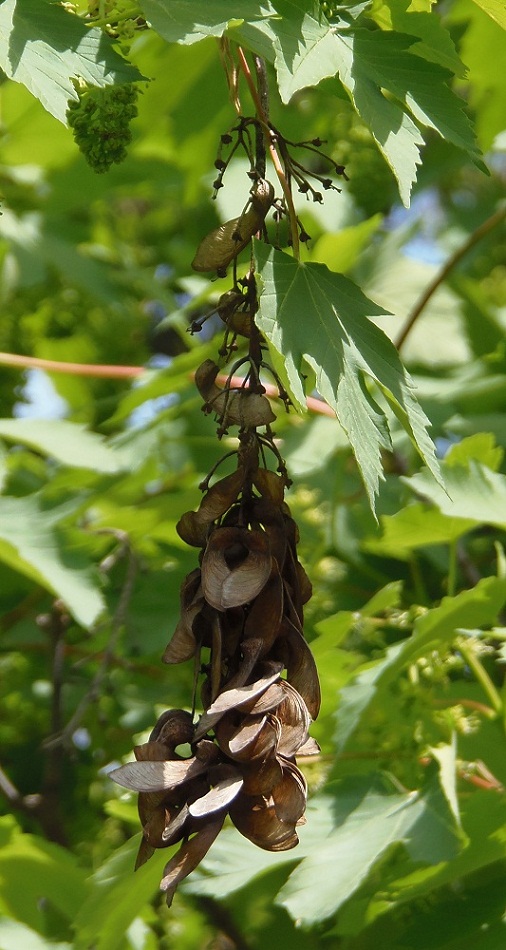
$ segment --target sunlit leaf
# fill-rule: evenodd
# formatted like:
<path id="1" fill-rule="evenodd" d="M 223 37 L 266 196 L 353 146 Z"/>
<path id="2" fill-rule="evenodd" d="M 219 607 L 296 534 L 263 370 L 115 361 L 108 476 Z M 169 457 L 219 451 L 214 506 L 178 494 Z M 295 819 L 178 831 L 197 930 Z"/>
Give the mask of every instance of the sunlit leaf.
<path id="1" fill-rule="evenodd" d="M 141 0 L 140 6 L 154 28 L 165 40 L 190 45 L 210 36 L 221 37 L 226 29 L 240 24 L 244 20 L 253 22 L 275 14 L 275 8 L 268 2 L 256 2 L 256 0 L 239 0 L 232 9 L 228 0 L 211 0 L 197 8 L 186 0 L 152 0 Z"/>
<path id="2" fill-rule="evenodd" d="M 388 648 L 382 659 L 364 670 L 348 685 L 341 690 L 340 704 L 338 709 L 336 738 L 338 749 L 342 750 L 347 745 L 370 706 L 382 697 L 395 677 L 411 663 L 431 649 L 450 644 L 455 637 L 459 628 L 481 627 L 494 622 L 506 599 L 506 580 L 499 578 L 490 577 L 482 579 L 473 589 L 463 591 L 455 597 L 445 597 L 439 606 L 433 608 L 415 621 L 412 635 L 407 639 Z"/>
<path id="3" fill-rule="evenodd" d="M 266 248 L 258 242 L 256 249 L 258 267 L 263 286 L 257 323 L 269 342 L 270 354 L 277 372 L 298 406 L 305 405 L 304 368 L 308 364 L 315 372 L 318 391 L 334 410 L 353 447 L 372 506 L 382 477 L 381 450 L 391 446 L 387 417 L 367 388 L 368 382 L 375 382 L 390 402 L 421 455 L 437 478 L 438 469 L 433 446 L 426 429 L 428 421 L 414 397 L 412 384 L 393 345 L 377 326 L 367 318 L 385 312 L 366 297 L 353 282 L 317 263 L 302 264 L 282 252 Z"/>
<path id="4" fill-rule="evenodd" d="M 79 467 L 106 474 L 116 473 L 126 466 L 120 451 L 107 446 L 102 436 L 88 430 L 82 425 L 59 420 L 0 419 L 0 437 L 7 441 L 26 445 L 43 454 L 50 456 L 71 467 Z"/>
<path id="5" fill-rule="evenodd" d="M 460 77 L 465 77 L 466 69 L 456 51 L 454 43 L 450 34 L 443 24 L 439 16 L 433 16 L 428 3 L 429 10 L 416 10 L 410 0 L 383 0 L 382 4 L 375 4 L 372 13 L 373 18 L 383 30 L 392 30 L 418 38 L 411 51 L 450 70 Z"/>
<path id="6" fill-rule="evenodd" d="M 435 504 L 441 513 L 447 517 L 471 520 L 475 523 L 491 524 L 502 528 L 506 527 L 506 476 L 501 473 L 497 473 L 477 462 L 471 461 L 468 466 L 446 466 L 444 473 L 445 491 L 436 483 L 427 472 L 420 472 L 405 481 L 419 495 Z"/>
<path id="7" fill-rule="evenodd" d="M 482 10 L 505 30 L 506 30 L 506 9 L 501 0 L 473 0 Z"/>
<path id="8" fill-rule="evenodd" d="M 40 101 L 46 110 L 65 124 L 68 99 L 78 99 L 71 78 L 80 76 L 91 85 L 100 86 L 116 83 L 136 81 L 142 78 L 138 70 L 123 59 L 115 50 L 110 39 L 102 31 L 88 29 L 79 17 L 46 0 L 5 0 L 0 6 L 0 65 L 8 77 L 25 85 Z"/>

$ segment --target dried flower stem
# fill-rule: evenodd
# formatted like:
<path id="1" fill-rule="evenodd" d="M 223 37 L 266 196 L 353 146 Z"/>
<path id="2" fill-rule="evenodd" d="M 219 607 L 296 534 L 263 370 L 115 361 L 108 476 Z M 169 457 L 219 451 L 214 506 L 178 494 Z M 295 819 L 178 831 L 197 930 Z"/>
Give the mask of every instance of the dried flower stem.
<path id="1" fill-rule="evenodd" d="M 296 213 L 290 188 L 281 161 L 274 143 L 268 121 L 268 117 L 265 113 L 244 52 L 241 47 L 238 47 L 239 64 L 247 82 L 249 90 L 253 99 L 259 121 L 261 122 L 267 147 L 285 198 L 290 223 L 290 227 L 294 257 L 298 260 L 300 256 L 300 247 Z"/>

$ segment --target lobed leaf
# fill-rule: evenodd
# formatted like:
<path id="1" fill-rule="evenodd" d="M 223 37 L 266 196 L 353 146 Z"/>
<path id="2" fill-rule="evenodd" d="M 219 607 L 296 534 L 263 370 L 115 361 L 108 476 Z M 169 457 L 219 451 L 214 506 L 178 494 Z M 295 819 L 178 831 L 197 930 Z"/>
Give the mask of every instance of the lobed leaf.
<path id="1" fill-rule="evenodd" d="M 88 28 L 79 17 L 46 0 L 5 0 L 0 6 L 0 66 L 8 77 L 26 86 L 40 101 L 44 108 L 65 125 L 68 99 L 78 99 L 71 78 L 81 76 L 87 83 L 96 86 L 138 81 L 143 78 L 138 69 L 125 61 L 115 50 L 111 39 L 100 31 Z"/>
<path id="2" fill-rule="evenodd" d="M 206 0 L 205 4 L 196 5 L 186 0 L 140 0 L 140 7 L 152 26 L 166 41 L 190 45 L 209 37 L 220 37 L 229 28 L 240 25 L 244 21 L 254 22 L 276 14 L 276 11 L 270 2 L 256 2 L 256 0 L 240 0 L 231 7 L 229 0 Z"/>
<path id="3" fill-rule="evenodd" d="M 434 447 L 427 433 L 428 420 L 413 395 L 413 385 L 392 343 L 368 317 L 386 312 L 367 298 L 355 284 L 342 275 L 333 273 L 323 265 L 314 263 L 302 264 L 285 254 L 257 243 L 256 248 L 257 266 L 263 285 L 257 322 L 268 341 L 272 361 L 284 385 L 299 409 L 305 406 L 304 380 L 305 364 L 315 371 L 317 390 L 334 410 L 353 447 L 372 508 L 382 477 L 381 450 L 391 446 L 388 420 L 384 412 L 370 394 L 366 384 L 373 381 L 388 398 L 418 451 L 437 479 L 439 474 Z"/>

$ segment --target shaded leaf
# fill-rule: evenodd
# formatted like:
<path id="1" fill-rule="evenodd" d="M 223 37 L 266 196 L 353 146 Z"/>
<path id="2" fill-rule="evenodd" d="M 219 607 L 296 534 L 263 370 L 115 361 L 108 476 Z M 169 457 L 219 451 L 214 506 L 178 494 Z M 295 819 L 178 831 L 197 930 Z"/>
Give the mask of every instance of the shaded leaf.
<path id="1" fill-rule="evenodd" d="M 54 508 L 46 508 L 40 495 L 35 494 L 20 498 L 0 496 L 0 560 L 41 585 L 63 601 L 78 623 L 85 627 L 90 627 L 106 607 L 98 585 L 98 575 L 82 552 L 72 548 L 58 529 L 58 522 L 73 512 L 74 502 Z"/>
<path id="2" fill-rule="evenodd" d="M 444 516 L 441 512 L 422 503 L 405 506 L 394 515 L 381 517 L 382 537 L 364 542 L 364 549 L 372 553 L 386 555 L 401 560 L 409 560 L 413 551 L 428 545 L 452 543 L 474 527 L 476 523 L 471 519 Z"/>
<path id="3" fill-rule="evenodd" d="M 10 915 L 39 933 L 44 932 L 45 917 L 43 904 L 48 901 L 68 923 L 73 921 L 86 892 L 86 878 L 84 869 L 78 867 L 76 859 L 68 850 L 34 835 L 20 832 L 11 816 L 4 816 L 0 821 L 0 905 L 3 913 L 8 911 Z M 24 942 L 17 943 L 13 941 L 4 948 L 8 950 L 16 946 L 25 946 Z M 7 931 L 0 931 L 0 941 Z"/>
<path id="4" fill-rule="evenodd" d="M 327 839 L 294 870 L 278 895 L 277 902 L 286 908 L 291 916 L 307 926 L 325 919 L 333 914 L 362 883 L 378 860 L 396 843 L 409 838 L 416 824 L 426 812 L 427 804 L 419 793 L 385 795 L 372 785 L 368 789 L 364 782 L 350 783 L 340 789 L 336 786 L 336 826 Z M 451 814 L 448 808 L 435 817 L 438 833 L 440 830 L 440 818 L 450 829 L 452 825 Z M 453 856 L 459 837 L 453 833 L 448 855 Z"/>
<path id="5" fill-rule="evenodd" d="M 329 794 L 322 794 L 309 801 L 307 813 L 308 821 L 306 825 L 297 830 L 300 837 L 299 846 L 294 850 L 269 854 L 257 848 L 242 836 L 233 828 L 225 828 L 202 865 L 182 888 L 189 893 L 206 894 L 215 898 L 223 898 L 249 885 L 255 877 L 271 869 L 295 864 L 325 841 L 334 826 L 333 812 L 334 808 L 334 800 Z"/>
<path id="6" fill-rule="evenodd" d="M 147 902 L 153 898 L 158 890 L 161 867 L 160 863 L 155 859 L 141 867 L 133 874 L 136 853 L 140 842 L 140 835 L 135 835 L 111 855 L 89 878 L 87 891 L 75 919 L 75 950 L 88 950 L 92 946 L 99 950 L 117 950 L 124 946 L 125 934 L 132 922 Z"/>

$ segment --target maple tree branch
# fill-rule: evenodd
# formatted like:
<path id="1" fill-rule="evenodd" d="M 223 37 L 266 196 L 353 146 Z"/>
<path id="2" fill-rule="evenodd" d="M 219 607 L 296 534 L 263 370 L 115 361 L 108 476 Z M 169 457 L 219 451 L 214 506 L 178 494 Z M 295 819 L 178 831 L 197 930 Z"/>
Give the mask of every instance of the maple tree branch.
<path id="1" fill-rule="evenodd" d="M 19 369 L 39 368 L 44 371 L 51 372 L 66 373 L 70 375 L 116 379 L 138 378 L 148 371 L 142 366 L 121 366 L 90 364 L 80 364 L 29 357 L 16 354 L 0 353 L 0 365 L 9 365 Z M 306 401 L 308 409 L 313 412 L 335 418 L 335 413 L 325 402 L 314 397 L 307 397 Z M 264 383 L 266 395 L 275 399 L 278 395 L 278 389 L 274 384 Z M 241 378 L 233 376 L 231 385 L 240 386 L 245 381 Z M 228 380 L 228 376 L 220 376 L 217 381 L 224 383 Z"/>
<path id="2" fill-rule="evenodd" d="M 396 348 L 400 350 L 418 318 L 435 292 L 465 255 L 485 236 L 506 218 L 506 202 L 475 230 L 447 261 L 422 294 L 409 315 L 406 323 L 395 342 Z"/>

